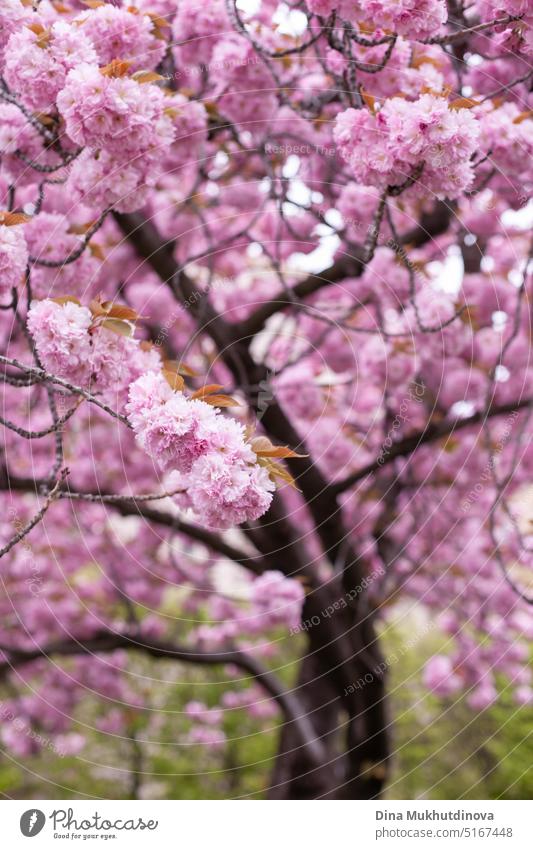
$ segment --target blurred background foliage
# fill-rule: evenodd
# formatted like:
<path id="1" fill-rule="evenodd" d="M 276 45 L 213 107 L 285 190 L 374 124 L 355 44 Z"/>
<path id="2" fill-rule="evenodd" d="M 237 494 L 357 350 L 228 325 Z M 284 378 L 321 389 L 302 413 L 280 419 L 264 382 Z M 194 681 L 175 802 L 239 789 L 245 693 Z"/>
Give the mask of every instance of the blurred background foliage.
<path id="1" fill-rule="evenodd" d="M 44 745 L 36 756 L 16 760 L 2 748 L 0 752 L 0 791 L 6 798 L 144 798 L 191 799 L 264 798 L 276 754 L 278 720 L 260 724 L 241 709 L 226 712 L 224 727 L 229 742 L 223 749 L 187 744 L 185 735 L 190 724 L 182 710 L 189 700 L 198 700 L 215 707 L 227 688 L 225 670 L 188 667 L 169 662 L 154 663 L 132 654 L 128 662 L 149 697 L 150 711 L 123 711 L 121 736 L 94 730 L 100 720 L 117 707 L 87 698 L 77 713 L 77 731 L 87 739 L 82 751 L 75 757 L 59 757 L 51 745 Z M 414 628 L 404 617 L 403 626 L 393 625 L 383 635 L 384 657 L 400 652 L 401 658 L 388 669 L 394 756 L 391 779 L 385 796 L 389 799 L 524 799 L 533 797 L 533 711 L 516 705 L 502 680 L 499 702 L 478 714 L 463 701 L 437 699 L 422 685 L 422 669 L 427 659 L 445 645 L 432 629 L 418 628 L 419 639 L 408 639 Z M 304 646 L 301 637 L 287 641 L 286 664 L 279 674 L 288 684 L 295 678 L 298 654 Z M 2 702 L 10 694 L 0 690 Z M 237 686 L 246 687 L 250 682 L 242 680 Z"/>

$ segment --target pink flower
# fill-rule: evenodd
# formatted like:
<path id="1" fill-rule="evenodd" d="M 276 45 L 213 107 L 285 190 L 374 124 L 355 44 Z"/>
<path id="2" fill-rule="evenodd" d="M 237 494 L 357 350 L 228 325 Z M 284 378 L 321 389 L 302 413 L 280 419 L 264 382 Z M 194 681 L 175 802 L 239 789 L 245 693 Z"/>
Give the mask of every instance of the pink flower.
<path id="1" fill-rule="evenodd" d="M 13 91 L 18 93 L 29 108 L 40 111 L 47 111 L 54 106 L 57 95 L 63 86 L 68 72 L 81 62 L 96 62 L 96 54 L 90 42 L 84 35 L 80 28 L 60 20 L 47 30 L 37 15 L 31 26 L 24 27 L 11 36 L 6 48 L 6 56 L 4 72 L 7 83 Z"/>
<path id="2" fill-rule="evenodd" d="M 84 747 L 86 742 L 86 738 L 83 735 L 73 732 L 65 734 L 59 735 L 55 739 L 55 746 L 61 757 L 77 755 Z"/>
<path id="3" fill-rule="evenodd" d="M 78 144 L 98 148 L 104 148 L 121 160 L 138 157 L 151 150 L 170 144 L 174 134 L 170 118 L 165 115 L 165 94 L 155 85 L 147 87 L 126 76 L 113 77 L 102 74 L 98 66 L 81 62 L 67 76 L 65 85 L 57 99 L 57 105 L 66 123 L 67 133 Z"/>
<path id="4" fill-rule="evenodd" d="M 204 703 L 197 701 L 191 701 L 185 705 L 185 714 L 190 718 L 203 724 L 210 726 L 215 726 L 220 724 L 223 720 L 223 711 L 219 709 L 208 708 Z"/>
<path id="5" fill-rule="evenodd" d="M 32 301 L 27 320 L 28 329 L 33 337 L 38 355 L 44 368 L 54 374 L 98 393 L 119 408 L 124 405 L 126 388 L 143 373 L 149 382 L 151 370 L 160 369 L 160 361 L 156 350 L 142 350 L 137 340 L 119 335 L 95 322 L 89 309 L 74 302 L 58 303 L 52 300 Z"/>
<path id="6" fill-rule="evenodd" d="M 155 69 L 164 55 L 166 48 L 166 41 L 155 36 L 154 25 L 148 14 L 140 13 L 131 7 L 127 9 L 106 4 L 93 10 L 83 12 L 77 20 L 84 35 L 90 39 L 97 54 L 99 65 L 105 65 L 116 59 L 124 59 L 133 60 L 132 69 Z"/>
<path id="7" fill-rule="evenodd" d="M 19 108 L 13 104 L 7 103 L 0 103 L 0 152 L 2 159 L 2 168 L 11 183 L 19 186 L 34 182 L 34 174 L 17 154 L 17 152 L 31 161 L 38 160 L 41 165 L 53 164 L 54 154 L 49 151 L 43 151 L 42 140 L 34 126 L 28 122 Z"/>
<path id="8" fill-rule="evenodd" d="M 495 702 L 498 696 L 498 694 L 491 680 L 484 680 L 481 684 L 474 689 L 467 697 L 467 702 L 471 708 L 477 711 L 481 711 L 485 709 Z"/>
<path id="9" fill-rule="evenodd" d="M 210 527 L 221 529 L 238 525 L 245 521 L 257 519 L 267 511 L 272 500 L 272 493 L 275 487 L 266 470 L 258 465 L 250 465 L 238 460 L 233 461 L 218 453 L 210 452 L 199 458 L 194 465 L 188 480 L 188 493 L 192 507 L 196 514 L 202 517 Z"/>
<path id="10" fill-rule="evenodd" d="M 523 705 L 529 705 L 533 703 L 533 690 L 530 686 L 524 685 L 518 687 L 515 691 L 515 699 L 518 704 Z"/>
<path id="11" fill-rule="evenodd" d="M 222 730 L 218 728 L 211 728 L 204 726 L 195 726 L 190 731 L 188 737 L 188 742 L 208 747 L 216 750 L 222 748 L 226 742 L 226 736 Z"/>
<path id="12" fill-rule="evenodd" d="M 92 255 L 90 250 L 85 250 L 77 261 L 51 268 L 35 265 L 32 269 L 32 291 L 38 297 L 62 296 L 66 294 L 87 297 L 88 293 L 97 286 L 101 261 Z M 40 260 L 59 262 L 69 257 L 80 245 L 80 236 L 71 231 L 71 223 L 66 216 L 43 212 L 26 224 L 25 231 L 30 255 Z"/>
<path id="13" fill-rule="evenodd" d="M 267 571 L 253 581 L 252 598 L 260 613 L 267 618 L 269 625 L 277 625 L 281 624 L 293 627 L 299 623 L 305 595 L 304 589 L 299 581 L 288 578 L 278 571 Z"/>
<path id="14" fill-rule="evenodd" d="M 227 528 L 262 516 L 270 506 L 274 486 L 266 469 L 256 464 L 256 456 L 245 439 L 244 428 L 237 422 L 221 415 L 219 411 L 201 400 L 189 399 L 181 392 L 172 392 L 162 375 L 156 373 L 140 377 L 131 387 L 126 409 L 138 443 L 163 469 L 173 471 L 172 488 L 182 488 L 186 493 L 178 499 L 183 507 L 190 508 L 211 527 Z"/>
<path id="15" fill-rule="evenodd" d="M 366 22 L 371 24 L 376 28 L 387 29 L 412 38 L 423 38 L 434 34 L 447 19 L 447 12 L 445 0 L 307 0 L 307 4 L 311 12 L 326 17 L 335 9 L 342 18 L 355 24 Z"/>
<path id="16" fill-rule="evenodd" d="M 0 223 L 0 299 L 5 302 L 13 287 L 18 287 L 24 278 L 28 261 L 28 251 L 24 234 L 24 229 L 22 225 L 6 226 Z"/>
<path id="17" fill-rule="evenodd" d="M 398 97 L 388 99 L 380 111 L 375 115 L 364 109 L 349 109 L 337 116 L 334 133 L 341 155 L 350 166 L 355 177 L 364 183 L 384 189 L 388 186 L 399 186 L 413 179 L 418 193 L 433 192 L 440 197 L 456 197 L 470 185 L 473 175 L 470 159 L 475 149 L 479 133 L 478 123 L 469 110 L 463 109 L 451 110 L 444 98 L 426 94 L 413 103 Z"/>
<path id="18" fill-rule="evenodd" d="M 75 159 L 69 172 L 68 185 L 74 199 L 99 211 L 112 207 L 119 212 L 132 212 L 144 205 L 148 196 L 150 184 L 159 172 L 159 167 L 157 154 L 148 152 L 141 156 L 125 161 L 105 150 L 94 150 L 87 148 Z"/>
<path id="19" fill-rule="evenodd" d="M 87 383 L 91 369 L 90 364 L 92 355 L 91 340 L 88 332 L 92 322 L 92 315 L 88 309 L 71 302 L 60 304 L 47 299 L 40 301 L 33 301 L 27 319 L 28 330 L 33 336 L 41 363 L 46 370 L 77 383 Z"/>
<path id="20" fill-rule="evenodd" d="M 460 688 L 461 684 L 460 679 L 454 671 L 453 663 L 450 657 L 443 655 L 434 655 L 427 663 L 424 669 L 424 673 L 423 678 L 425 686 L 440 696 L 447 696 L 452 694 Z"/>

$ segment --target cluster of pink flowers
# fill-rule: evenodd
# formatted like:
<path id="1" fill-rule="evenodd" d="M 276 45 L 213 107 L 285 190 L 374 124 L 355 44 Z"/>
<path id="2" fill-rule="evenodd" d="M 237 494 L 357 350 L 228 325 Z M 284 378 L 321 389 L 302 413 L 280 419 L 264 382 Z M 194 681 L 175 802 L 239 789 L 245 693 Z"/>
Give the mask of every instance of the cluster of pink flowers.
<path id="1" fill-rule="evenodd" d="M 144 350 L 137 340 L 119 335 L 103 326 L 95 324 L 94 317 L 89 309 L 74 302 L 59 303 L 49 299 L 32 302 L 27 321 L 28 328 L 34 340 L 39 359 L 46 370 L 75 384 L 87 387 L 109 399 L 121 399 L 121 394 L 141 373 L 160 366 L 159 356 L 154 349 Z"/>
<path id="2" fill-rule="evenodd" d="M 217 43 L 216 36 L 227 30 L 227 22 L 224 0 L 214 0 L 208 3 L 200 3 L 195 0 L 181 0 L 177 7 L 177 11 L 172 24 L 172 39 L 174 46 L 174 53 L 178 70 L 186 75 L 189 71 L 198 73 L 198 65 L 207 64 L 210 60 L 213 50 Z"/>
<path id="3" fill-rule="evenodd" d="M 382 188 L 404 185 L 411 178 L 425 192 L 431 192 L 440 197 L 455 198 L 471 184 L 474 175 L 470 159 L 476 147 L 479 131 L 477 120 L 467 109 L 451 109 L 444 98 L 426 94 L 413 103 L 397 97 L 387 100 L 382 108 L 375 114 L 366 109 L 348 109 L 337 116 L 334 136 L 342 156 L 351 168 L 354 176 L 364 183 Z"/>
<path id="4" fill-rule="evenodd" d="M 81 31 L 91 40 L 97 53 L 99 64 L 105 65 L 116 59 L 131 59 L 133 69 L 153 69 L 159 64 L 166 50 L 166 42 L 156 35 L 154 22 L 148 14 L 141 12 L 134 7 L 120 8 L 107 3 L 88 13 L 83 12 L 78 19 Z"/>
<path id="5" fill-rule="evenodd" d="M 108 75 L 95 65 L 80 64 L 67 75 L 66 85 L 57 97 L 58 107 L 66 123 L 67 134 L 77 143 L 86 146 L 81 155 L 73 164 L 68 181 L 76 199 L 101 209 L 111 206 L 122 212 L 132 211 L 144 203 L 148 187 L 154 184 L 160 174 L 164 152 L 168 150 L 174 138 L 174 129 L 165 93 L 155 85 L 146 85 L 140 80 L 124 75 Z"/>
<path id="6" fill-rule="evenodd" d="M 11 226 L 0 224 L 0 297 L 4 302 L 13 287 L 18 287 L 25 274 L 28 261 L 28 251 L 23 227 L 19 225 Z"/>
<path id="7" fill-rule="evenodd" d="M 269 570 L 254 580 L 252 587 L 252 600 L 256 607 L 258 615 L 267 620 L 270 626 L 282 625 L 292 627 L 298 626 L 300 620 L 305 594 L 302 584 L 295 580 L 289 579 L 278 571 Z"/>
<path id="8" fill-rule="evenodd" d="M 84 149 L 71 166 L 68 183 L 74 200 L 87 205 L 100 212 L 112 207 L 119 212 L 130 212 L 140 208 L 146 202 L 149 191 L 155 182 L 159 173 L 160 154 L 156 151 L 149 152 L 130 160 L 118 161 L 116 156 L 105 150 Z"/>
<path id="9" fill-rule="evenodd" d="M 258 128 L 262 131 L 265 123 L 276 111 L 278 103 L 273 79 L 265 67 L 264 63 L 260 61 L 252 46 L 237 35 L 230 35 L 219 41 L 213 52 L 211 64 L 220 78 L 219 87 L 221 94 L 219 102 L 221 113 L 236 123 L 243 124 L 252 132 Z"/>
<path id="10" fill-rule="evenodd" d="M 91 369 L 92 350 L 89 332 L 92 322 L 92 315 L 88 309 L 71 302 L 60 304 L 48 299 L 33 302 L 28 314 L 27 326 L 34 340 L 39 358 L 45 368 L 59 376 L 77 383 L 86 383 Z"/>
<path id="11" fill-rule="evenodd" d="M 149 90 L 134 79 L 127 76 L 106 75 L 96 64 L 79 63 L 68 75 L 64 86 L 57 99 L 58 107 L 65 121 L 68 134 L 76 143 L 93 148 L 104 148 L 123 159 L 135 155 L 139 156 L 150 150 L 171 142 L 173 135 L 171 119 L 165 114 L 165 94 L 153 85 Z"/>
<path id="12" fill-rule="evenodd" d="M 480 126 L 480 149 L 487 154 L 487 160 L 481 167 L 483 175 L 490 173 L 491 169 L 496 168 L 495 182 L 499 185 L 501 194 L 507 196 L 514 206 L 521 203 L 520 199 L 530 195 L 533 187 L 531 164 L 533 155 L 533 121 L 530 113 L 521 111 L 518 104 L 507 102 L 494 109 L 491 103 L 487 102 L 476 110 Z"/>
<path id="13" fill-rule="evenodd" d="M 266 469 L 258 464 L 256 455 L 246 441 L 243 426 L 234 420 L 223 416 L 217 409 L 198 399 L 189 399 L 180 391 L 173 391 L 159 371 L 141 376 L 130 388 L 127 412 L 139 444 L 164 470 L 172 470 L 172 488 L 185 490 L 180 500 L 182 506 L 191 508 L 202 521 L 213 527 L 228 527 L 258 518 L 265 513 L 271 503 L 274 486 Z"/>
<path id="14" fill-rule="evenodd" d="M 90 249 L 85 249 L 77 261 L 53 267 L 48 267 L 36 264 L 32 270 L 32 292 L 38 298 L 50 297 L 51 295 L 68 293 L 78 296 L 86 297 L 90 290 L 96 286 L 101 264 L 101 260 L 93 256 Z M 37 260 L 55 262 L 59 263 L 79 248 L 81 236 L 75 232 L 71 221 L 64 215 L 43 212 L 27 223 L 24 229 L 30 255 Z"/>
<path id="15" fill-rule="evenodd" d="M 16 105 L 8 103 L 0 103 L 0 154 L 2 158 L 2 166 L 4 173 L 11 183 L 19 186 L 28 183 L 34 183 L 35 174 L 17 154 L 21 154 L 30 161 L 38 160 L 40 165 L 47 165 L 53 154 L 49 151 L 43 151 L 42 140 L 36 128 L 29 123 L 21 111 Z"/>
<path id="16" fill-rule="evenodd" d="M 445 0 L 364 0 L 307 0 L 307 5 L 310 11 L 321 16 L 327 16 L 336 10 L 342 18 L 352 23 L 369 23 L 381 29 L 391 30 L 399 34 L 414 38 L 424 38 L 435 34 L 447 19 L 447 10 Z"/>
<path id="17" fill-rule="evenodd" d="M 54 106 L 57 95 L 63 87 L 67 73 L 82 62 L 96 63 L 97 57 L 91 42 L 78 27 L 62 21 L 55 22 L 49 30 L 45 27 L 39 16 L 35 15 L 31 23 L 11 35 L 6 48 L 6 59 L 4 69 L 5 78 L 11 90 L 19 94 L 25 105 L 34 110 L 46 111 Z"/>
<path id="18" fill-rule="evenodd" d="M 275 486 L 269 475 L 268 471 L 257 463 L 253 454 L 242 441 L 242 434 L 241 439 L 226 456 L 224 448 L 217 444 L 218 440 L 214 438 L 214 449 L 203 455 L 194 465 L 190 474 L 183 479 L 183 483 L 187 488 L 186 498 L 182 501 L 183 505 L 191 508 L 195 514 L 213 528 L 223 529 L 238 525 L 246 521 L 253 521 L 266 513 L 270 506 Z"/>
<path id="19" fill-rule="evenodd" d="M 18 29 L 27 15 L 27 11 L 19 0 L 3 0 L 1 13 L 2 19 L 0 30 L 0 57 L 3 57 L 4 48 L 8 41 L 11 34 Z"/>

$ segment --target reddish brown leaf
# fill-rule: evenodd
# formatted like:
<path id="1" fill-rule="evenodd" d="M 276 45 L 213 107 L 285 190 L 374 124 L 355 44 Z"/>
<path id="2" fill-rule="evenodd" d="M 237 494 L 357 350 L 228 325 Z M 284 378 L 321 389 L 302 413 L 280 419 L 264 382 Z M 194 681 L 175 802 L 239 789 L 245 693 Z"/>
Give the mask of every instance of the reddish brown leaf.
<path id="1" fill-rule="evenodd" d="M 44 126 L 47 127 L 51 126 L 55 124 L 54 118 L 49 115 L 45 113 L 34 113 L 34 117 Z"/>
<path id="2" fill-rule="evenodd" d="M 299 454 L 288 447 L 280 446 L 273 446 L 272 448 L 265 450 L 261 450 L 254 452 L 259 456 L 279 459 L 296 458 L 302 458 L 309 455 Z"/>
<path id="3" fill-rule="evenodd" d="M 170 371 L 174 371 L 179 374 L 190 377 L 198 377 L 198 372 L 188 366 L 184 363 L 180 361 L 176 360 L 165 360 L 163 364 L 166 369 Z"/>
<path id="4" fill-rule="evenodd" d="M 229 396 L 225 395 L 209 395 L 201 399 L 207 404 L 218 407 L 227 407 L 240 406 L 239 402 L 235 399 Z"/>
<path id="5" fill-rule="evenodd" d="M 108 301 L 104 301 L 101 306 L 109 317 L 127 321 L 136 321 L 139 317 L 138 313 L 133 309 L 127 306 Z"/>
<path id="6" fill-rule="evenodd" d="M 112 332 L 125 337 L 132 337 L 135 329 L 127 322 L 112 318 L 107 318 L 102 321 L 100 326 Z"/>
<path id="7" fill-rule="evenodd" d="M 376 102 L 376 98 L 372 95 L 361 88 L 361 96 L 364 102 L 373 114 L 375 114 L 376 110 L 375 106 Z"/>
<path id="8" fill-rule="evenodd" d="M 165 379 L 170 386 L 174 391 L 184 391 L 185 383 L 182 377 L 175 372 L 163 368 L 162 373 Z"/>
<path id="9" fill-rule="evenodd" d="M 269 458 L 284 459 L 292 457 L 297 457 L 301 458 L 308 455 L 299 454 L 286 446 L 274 446 L 267 437 L 261 436 L 251 440 L 251 447 L 258 457 Z"/>
<path id="10" fill-rule="evenodd" d="M 105 259 L 105 255 L 101 246 L 97 243 L 90 241 L 88 244 L 89 252 L 90 250 L 91 255 L 103 262 Z"/>
<path id="11" fill-rule="evenodd" d="M 154 82 L 161 81 L 165 79 L 163 76 L 153 71 L 147 70 L 139 70 L 132 75 L 132 77 L 136 82 L 140 84 L 144 84 Z"/>
<path id="12" fill-rule="evenodd" d="M 129 69 L 133 63 L 132 60 L 127 60 L 115 59 L 100 69 L 101 74 L 108 77 L 118 78 L 126 76 L 128 73 Z"/>
<path id="13" fill-rule="evenodd" d="M 461 97 L 449 102 L 449 108 L 454 110 L 466 108 L 466 109 L 470 109 L 478 105 L 479 105 L 479 101 L 473 99 L 468 97 Z"/>
<path id="14" fill-rule="evenodd" d="M 19 225 L 27 222 L 31 220 L 31 216 L 23 213 L 17 213 L 5 211 L 0 213 L 0 223 L 7 227 Z"/>
<path id="15" fill-rule="evenodd" d="M 194 392 L 191 396 L 191 398 L 196 399 L 203 399 L 207 395 L 218 392 L 224 386 L 217 384 L 210 384 L 202 387 Z"/>
<path id="16" fill-rule="evenodd" d="M 522 112 L 512 120 L 514 124 L 519 124 L 523 122 L 525 120 L 529 119 L 533 117 L 533 110 L 527 110 Z"/>
<path id="17" fill-rule="evenodd" d="M 81 306 L 81 303 L 76 297 L 67 295 L 68 296 L 60 296 L 51 298 L 52 301 L 58 304 L 62 305 L 66 303 L 74 303 Z"/>
<path id="18" fill-rule="evenodd" d="M 98 317 L 103 316 L 107 316 L 107 311 L 103 308 L 101 300 L 97 298 L 92 300 L 89 305 L 89 308 L 94 317 Z"/>
<path id="19" fill-rule="evenodd" d="M 260 464 L 264 466 L 272 479 L 278 478 L 292 487 L 297 489 L 295 481 L 290 472 L 281 465 L 268 458 L 259 459 Z"/>

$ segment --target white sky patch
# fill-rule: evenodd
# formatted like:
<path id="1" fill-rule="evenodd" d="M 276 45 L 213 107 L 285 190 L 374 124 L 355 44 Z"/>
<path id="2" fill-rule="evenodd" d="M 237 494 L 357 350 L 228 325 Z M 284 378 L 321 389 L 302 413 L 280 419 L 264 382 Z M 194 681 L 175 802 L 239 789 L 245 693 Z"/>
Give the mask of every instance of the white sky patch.
<path id="1" fill-rule="evenodd" d="M 257 258 L 262 255 L 263 251 L 262 247 L 258 242 L 254 242 L 249 244 L 246 251 L 248 256 L 251 258 Z"/>
<path id="2" fill-rule="evenodd" d="M 501 217 L 501 221 L 504 226 L 510 228 L 518 228 L 527 231 L 533 227 L 533 201 L 530 200 L 526 206 L 518 210 L 509 209 L 503 212 Z"/>
<path id="3" fill-rule="evenodd" d="M 223 151 L 217 151 L 214 159 L 214 163 L 215 167 L 222 169 L 229 163 L 229 158 L 227 154 Z"/>
<path id="4" fill-rule="evenodd" d="M 321 238 L 317 248 L 308 254 L 295 253 L 289 260 L 290 269 L 295 271 L 311 273 L 318 273 L 330 267 L 333 263 L 335 254 L 341 244 L 338 236 L 332 234 Z"/>
<path id="5" fill-rule="evenodd" d="M 508 315 L 503 311 L 500 310 L 493 312 L 492 317 L 493 329 L 496 331 L 502 331 L 505 327 L 508 320 Z"/>
<path id="6" fill-rule="evenodd" d="M 524 275 L 523 270 L 513 269 L 507 275 L 508 279 L 516 288 L 520 288 L 522 286 Z"/>
<path id="7" fill-rule="evenodd" d="M 224 596 L 245 601 L 250 600 L 252 588 L 249 575 L 245 568 L 235 563 L 225 562 L 216 563 L 210 570 L 210 578 L 216 592 Z"/>
<path id="8" fill-rule="evenodd" d="M 311 205 L 312 193 L 308 186 L 300 180 L 296 179 L 292 179 L 288 193 L 287 191 L 287 199 L 298 205 L 307 207 Z"/>
<path id="9" fill-rule="evenodd" d="M 261 6 L 261 0 L 237 0 L 236 7 L 242 12 L 248 15 L 252 15 L 257 13 Z"/>
<path id="10" fill-rule="evenodd" d="M 467 401 L 458 401 L 451 406 L 450 413 L 454 416 L 458 418 L 466 418 L 472 415 L 475 411 L 475 406 L 473 402 Z"/>
<path id="11" fill-rule="evenodd" d="M 447 255 L 444 261 L 436 261 L 428 264 L 427 269 L 433 278 L 432 283 L 433 287 L 439 291 L 454 295 L 459 292 L 462 284 L 464 273 L 464 266 L 461 254 L 457 246 L 452 246 L 449 250 Z"/>
<path id="12" fill-rule="evenodd" d="M 342 228 L 343 224 L 343 219 L 341 213 L 337 209 L 331 208 L 325 214 L 325 218 L 328 224 L 329 224 L 334 228 L 338 230 Z"/>
<path id="13" fill-rule="evenodd" d="M 277 31 L 283 35 L 288 35 L 293 37 L 297 37 L 303 34 L 307 28 L 308 22 L 306 15 L 302 11 L 294 9 L 290 9 L 285 3 L 281 3 L 278 7 L 273 17 L 273 21 L 277 26 Z"/>
<path id="14" fill-rule="evenodd" d="M 300 168 L 301 162 L 299 157 L 293 154 L 291 154 L 287 159 L 284 165 L 282 171 L 283 175 L 286 179 L 290 179 L 295 178 Z"/>
<path id="15" fill-rule="evenodd" d="M 503 383 L 508 381 L 510 377 L 510 370 L 501 364 L 496 367 L 494 374 L 495 376 L 495 381 Z"/>

